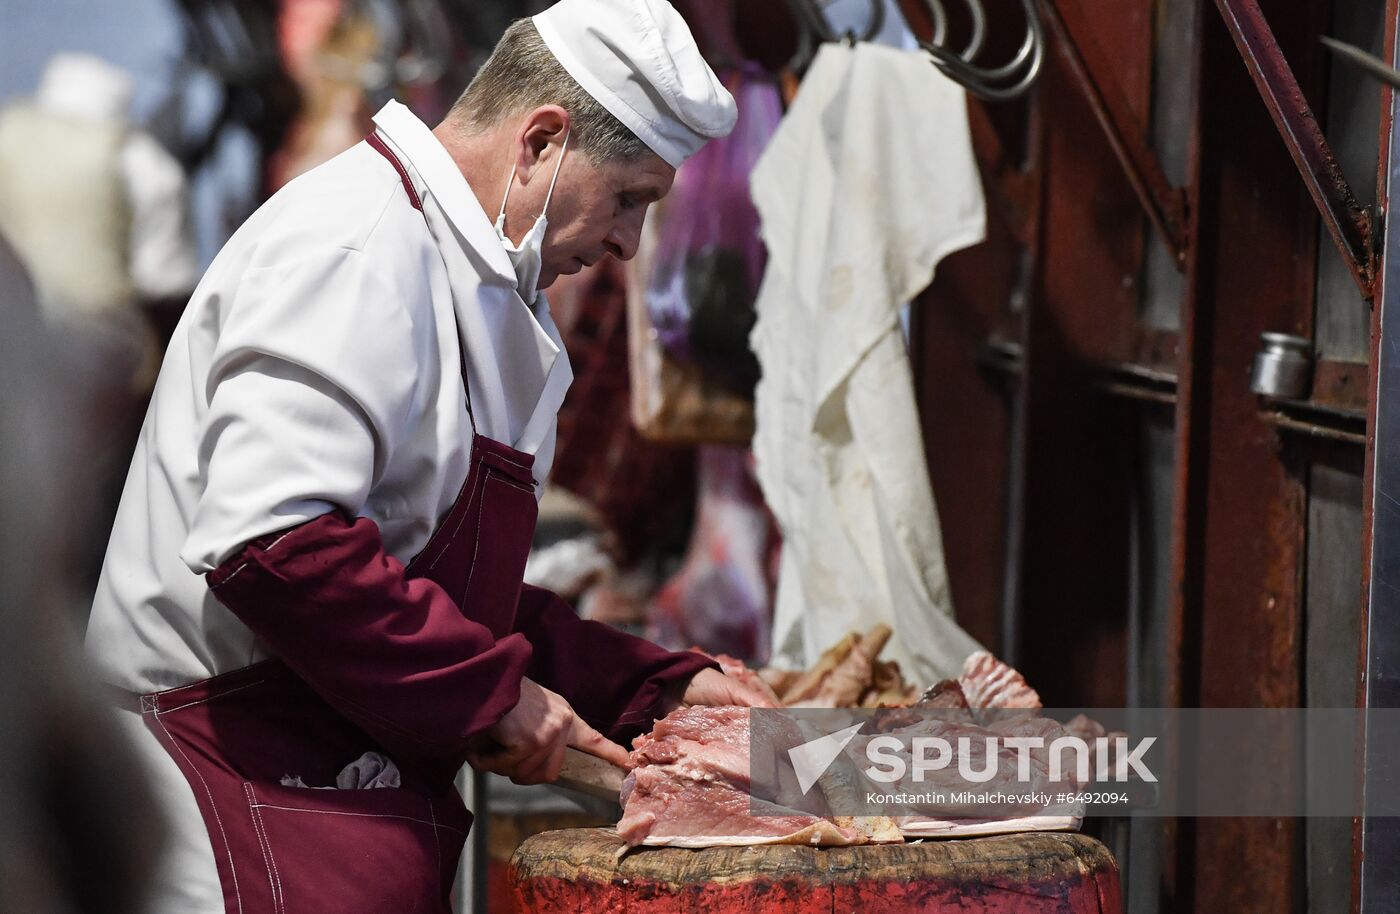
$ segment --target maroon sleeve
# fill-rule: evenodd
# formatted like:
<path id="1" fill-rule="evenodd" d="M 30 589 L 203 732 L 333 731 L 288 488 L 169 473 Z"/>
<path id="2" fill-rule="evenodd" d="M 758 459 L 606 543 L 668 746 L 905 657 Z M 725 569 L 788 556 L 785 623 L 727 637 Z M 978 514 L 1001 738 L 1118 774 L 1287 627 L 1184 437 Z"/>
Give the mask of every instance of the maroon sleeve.
<path id="1" fill-rule="evenodd" d="M 533 648 L 533 658 L 528 674 L 531 679 L 562 695 L 586 722 L 612 739 L 629 746 L 633 737 L 650 729 L 653 721 L 663 715 L 662 705 L 669 687 L 686 682 L 702 669 L 719 669 L 719 665 L 707 656 L 689 651 L 673 652 L 602 623 L 581 619 L 566 601 L 546 589 L 524 585 L 517 613 L 516 629 L 528 638 Z"/>
<path id="2" fill-rule="evenodd" d="M 388 752 L 419 758 L 462 762 L 468 740 L 494 724 L 516 704 L 532 651 L 526 637 L 515 633 L 497 641 L 486 627 L 466 619 L 446 592 L 426 578 L 407 579 L 403 565 L 385 553 L 379 529 L 372 521 L 331 513 L 276 535 L 253 541 L 207 576 L 212 593 L 334 708 L 377 740 Z"/>

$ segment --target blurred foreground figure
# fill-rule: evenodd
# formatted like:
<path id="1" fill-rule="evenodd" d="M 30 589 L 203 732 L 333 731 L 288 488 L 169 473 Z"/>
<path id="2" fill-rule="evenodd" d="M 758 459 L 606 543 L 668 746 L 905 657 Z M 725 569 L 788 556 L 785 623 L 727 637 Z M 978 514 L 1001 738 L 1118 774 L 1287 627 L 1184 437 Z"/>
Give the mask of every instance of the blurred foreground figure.
<path id="1" fill-rule="evenodd" d="M 140 302 L 188 295 L 198 278 L 186 216 L 186 180 L 180 165 L 154 138 L 130 122 L 131 79 L 126 72 L 93 56 L 61 53 L 52 59 L 33 98 L 11 103 L 0 112 L 0 223 L 34 282 L 46 318 L 67 321 L 114 314 L 131 309 Z"/>
<path id="2" fill-rule="evenodd" d="M 71 468 L 93 484 L 96 501 L 89 506 L 91 523 L 75 533 L 82 538 L 82 553 L 66 604 L 85 607 L 99 566 L 111 515 L 160 356 L 159 344 L 144 308 L 171 302 L 182 306 L 198 277 L 186 215 L 187 184 L 180 165 L 155 139 L 129 122 L 131 78 L 123 71 L 87 54 L 58 54 L 50 61 L 34 97 L 13 102 L 0 111 L 0 226 L 33 281 L 40 311 L 62 345 L 52 354 L 63 362 L 64 381 L 73 392 L 83 460 Z"/>
<path id="3" fill-rule="evenodd" d="M 5 463 L 0 486 L 0 622 L 7 636 L 0 639 L 0 792 L 0 911 L 30 914 L 121 914 L 139 911 L 148 868 L 160 846 L 162 830 L 128 748 L 93 698 L 76 652 L 76 628 L 60 609 L 62 583 L 72 573 L 71 533 L 86 521 L 76 510 L 87 494 L 69 472 L 82 458 L 71 446 L 72 428 L 55 420 L 72 396 L 54 359 L 31 287 L 12 250 L 0 236 L 0 353 L 6 397 L 0 399 L 0 440 Z"/>

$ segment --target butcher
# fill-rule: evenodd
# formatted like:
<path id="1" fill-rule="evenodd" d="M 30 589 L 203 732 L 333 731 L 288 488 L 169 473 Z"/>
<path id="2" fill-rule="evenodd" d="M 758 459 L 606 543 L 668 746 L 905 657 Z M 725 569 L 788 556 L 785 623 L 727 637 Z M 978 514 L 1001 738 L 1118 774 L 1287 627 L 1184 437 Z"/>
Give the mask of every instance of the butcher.
<path id="1" fill-rule="evenodd" d="M 699 653 L 671 651 L 578 617 L 559 596 L 521 583 L 542 485 L 554 455 L 556 413 L 573 376 L 541 289 L 603 258 L 634 256 L 648 205 L 665 196 L 680 163 L 735 123 L 735 103 L 702 59 L 684 22 L 665 0 L 565 0 L 511 27 L 447 117 L 433 129 L 392 101 L 378 113 L 366 141 L 287 185 L 241 226 L 210 266 L 174 332 L 129 471 L 87 630 L 86 649 L 150 767 L 171 828 L 152 911 L 162 912 L 443 912 L 471 818 L 452 783 L 463 763 L 531 784 L 557 778 L 566 745 L 624 764 L 624 744 L 678 705 L 764 705 L 768 702 Z"/>

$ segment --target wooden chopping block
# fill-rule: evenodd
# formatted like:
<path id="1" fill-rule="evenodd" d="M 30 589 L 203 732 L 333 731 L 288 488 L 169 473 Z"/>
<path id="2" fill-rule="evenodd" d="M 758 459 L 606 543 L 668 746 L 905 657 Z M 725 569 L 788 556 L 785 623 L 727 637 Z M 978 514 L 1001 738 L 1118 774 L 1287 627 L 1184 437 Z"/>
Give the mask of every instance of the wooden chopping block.
<path id="1" fill-rule="evenodd" d="M 531 837 L 521 844 L 511 861 L 509 875 L 518 913 L 588 912 L 594 914 L 675 914 L 679 912 L 722 912 L 726 914 L 827 914 L 831 912 L 949 914 L 1121 914 L 1118 868 L 1111 854 L 1097 840 L 1075 833 L 1031 833 L 897 845 L 826 848 L 775 846 L 694 850 L 652 847 L 623 854 L 624 844 L 609 828 L 555 830 Z"/>

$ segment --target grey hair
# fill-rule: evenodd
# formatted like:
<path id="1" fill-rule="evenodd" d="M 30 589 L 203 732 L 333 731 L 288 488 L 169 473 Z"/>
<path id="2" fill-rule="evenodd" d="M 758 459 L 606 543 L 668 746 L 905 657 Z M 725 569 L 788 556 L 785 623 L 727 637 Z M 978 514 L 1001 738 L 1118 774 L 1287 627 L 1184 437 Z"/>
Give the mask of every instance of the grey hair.
<path id="1" fill-rule="evenodd" d="M 570 145 L 588 153 L 594 161 L 635 160 L 650 151 L 649 147 L 577 83 L 553 55 L 530 19 L 519 19 L 508 28 L 485 63 L 453 106 L 448 116 L 471 131 L 495 126 L 508 116 L 549 104 L 558 105 L 568 111 L 571 120 Z"/>

